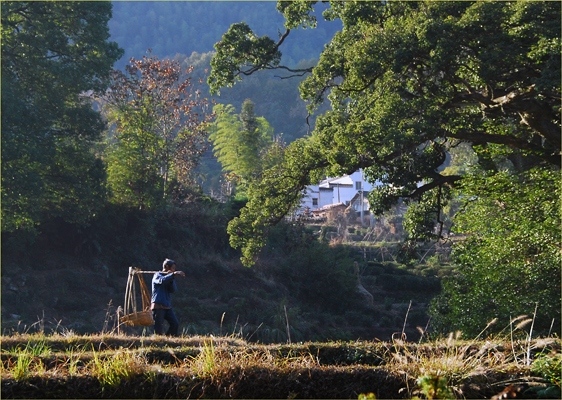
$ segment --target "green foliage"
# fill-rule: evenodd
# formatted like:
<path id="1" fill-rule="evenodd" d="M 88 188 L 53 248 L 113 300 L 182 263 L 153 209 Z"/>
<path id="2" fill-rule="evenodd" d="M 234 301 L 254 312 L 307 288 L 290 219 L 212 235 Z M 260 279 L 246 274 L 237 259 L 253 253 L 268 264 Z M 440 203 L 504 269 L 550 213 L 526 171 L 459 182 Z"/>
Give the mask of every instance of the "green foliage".
<path id="1" fill-rule="evenodd" d="M 16 352 L 17 360 L 12 369 L 12 373 L 15 380 L 25 380 L 35 371 L 40 372 L 46 368 L 40 358 L 42 356 L 48 355 L 52 352 L 44 339 L 33 343 L 30 341 L 22 348 L 18 347 Z"/>
<path id="2" fill-rule="evenodd" d="M 248 204 L 230 230 L 233 245 L 242 247 L 245 261 L 250 264 L 263 244 L 257 236 L 267 233 L 267 225 L 278 222 L 306 184 L 324 174 L 333 175 L 352 172 L 362 167 L 368 181 L 383 183 L 371 192 L 369 200 L 373 211 L 380 214 L 405 197 L 417 202 L 425 193 L 435 192 L 427 200 L 434 224 L 441 213 L 435 207 L 445 205 L 451 189 L 462 180 L 461 169 L 455 174 L 439 172 L 450 150 L 458 145 L 459 141 L 471 143 L 485 169 L 500 169 L 509 163 L 517 170 L 540 162 L 559 168 L 560 130 L 559 106 L 560 80 L 552 75 L 560 73 L 560 11 L 556 4 L 519 2 L 501 3 L 426 2 L 345 2 L 332 4 L 325 14 L 328 19 L 340 19 L 344 26 L 325 47 L 318 62 L 300 86 L 302 98 L 310 102 L 310 111 L 328 98 L 333 109 L 318 117 L 314 132 L 297 146 L 301 148 L 314 148 L 315 160 L 308 160 L 306 151 L 301 157 L 298 174 L 285 165 L 274 176 L 263 178 L 269 182 L 249 189 Z M 232 85 L 240 76 L 277 66 L 276 55 L 286 36 L 276 42 L 263 40 L 253 44 L 251 30 L 244 24 L 244 30 L 231 30 L 225 34 L 212 61 L 211 84 L 218 87 Z M 297 1 L 293 6 L 281 2 L 279 8 L 286 11 L 287 26 L 311 25 L 310 6 Z M 283 187 L 282 202 L 256 201 L 272 194 L 271 186 Z M 433 232 L 429 218 L 415 219 L 411 222 L 423 222 L 423 229 L 412 229 L 416 236 Z M 245 46 L 241 54 L 229 55 L 241 46 Z M 286 151 L 286 159 L 294 157 L 293 151 Z"/>
<path id="3" fill-rule="evenodd" d="M 547 332 L 553 319 L 560 320 L 560 287 L 559 283 L 561 260 L 560 250 L 560 174 L 555 170 L 534 169 L 516 176 L 503 172 L 490 176 L 476 175 L 466 179 L 461 190 L 465 203 L 463 210 L 455 219 L 455 231 L 469 237 L 454 247 L 453 259 L 458 271 L 456 276 L 445 279 L 443 295 L 433 302 L 434 324 L 446 332 L 453 327 L 469 334 L 475 332 L 491 317 L 498 317 L 506 326 L 510 316 L 532 313 L 538 303 L 538 313 L 534 328 L 541 332 Z"/>
<path id="4" fill-rule="evenodd" d="M 450 399 L 454 398 L 453 392 L 448 385 L 448 381 L 446 377 L 437 375 L 438 376 L 425 375 L 418 378 L 416 382 L 419 387 L 420 392 L 429 400 L 434 399 Z"/>
<path id="5" fill-rule="evenodd" d="M 413 239 L 413 240 L 436 237 L 437 239 L 441 236 L 436 235 L 435 228 L 435 221 L 439 218 L 436 218 L 435 214 L 440 212 L 440 210 L 434 202 L 434 198 L 429 200 L 424 200 L 434 193 L 426 193 L 422 201 L 412 204 L 407 210 L 404 216 L 403 225 L 404 229 L 408 234 L 409 238 Z"/>
<path id="6" fill-rule="evenodd" d="M 47 219 L 60 218 L 71 223 L 86 225 L 103 203 L 105 194 L 103 167 L 93 152 L 93 147 L 104 127 L 99 115 L 92 107 L 88 91 L 101 92 L 107 87 L 111 65 L 123 54 L 115 42 L 109 42 L 108 22 L 111 16 L 111 4 L 90 2 L 18 2 L 2 3 L 2 228 L 3 232 L 23 229 L 32 230 Z"/>
<path id="7" fill-rule="evenodd" d="M 242 262 L 248 266 L 254 264 L 256 255 L 265 244 L 265 235 L 268 227 L 273 225 L 282 220 L 284 216 L 300 202 L 300 192 L 297 188 L 302 188 L 310 183 L 310 177 L 306 171 L 308 165 L 318 165 L 320 161 L 317 157 L 316 148 L 306 141 L 301 139 L 292 143 L 286 148 L 282 162 L 274 165 L 264 171 L 261 180 L 251 182 L 248 188 L 248 201 L 245 207 L 241 209 L 240 215 L 229 222 L 227 230 L 229 234 L 231 247 L 242 249 Z"/>
<path id="8" fill-rule="evenodd" d="M 348 250 L 342 247 L 328 247 L 315 241 L 311 241 L 297 247 L 293 246 L 278 249 L 277 250 L 287 255 L 278 260 L 279 266 L 279 271 L 275 278 L 284 285 L 305 305 L 314 309 L 335 312 L 341 312 L 348 309 L 359 300 L 355 292 L 357 280 L 352 268 L 353 263 Z M 286 234 L 285 240 L 290 241 Z"/>
<path id="9" fill-rule="evenodd" d="M 190 367 L 195 375 L 203 378 L 207 377 L 211 377 L 216 371 L 217 366 L 218 362 L 218 355 L 215 349 L 212 338 L 208 341 L 204 341 L 202 348 L 198 355 L 192 358 Z"/>
<path id="10" fill-rule="evenodd" d="M 562 354 L 555 354 L 551 355 L 543 354 L 536 357 L 531 366 L 531 371 L 539 375 L 548 380 L 551 384 L 561 387 Z"/>
<path id="11" fill-rule="evenodd" d="M 117 142 L 109 146 L 106 152 L 106 159 L 108 176 L 107 180 L 108 186 L 111 191 L 111 200 L 118 204 L 123 204 L 138 208 L 154 208 L 163 201 L 164 182 L 159 172 L 160 160 L 158 156 L 158 151 L 162 145 L 162 141 L 151 132 L 144 131 L 138 127 L 132 127 L 121 133 Z"/>
<path id="12" fill-rule="evenodd" d="M 223 256 L 228 259 L 236 254 L 228 245 L 228 237 L 225 231 L 226 222 L 236 214 L 236 206 L 229 203 L 222 204 L 206 198 L 199 198 L 181 207 L 168 206 L 154 210 L 140 210 L 121 205 L 112 204 L 107 206 L 84 235 L 88 240 L 84 247 L 92 243 L 96 243 L 106 263 L 116 265 L 123 265 L 123 254 L 128 254 L 127 261 L 131 265 L 149 266 L 161 264 L 160 255 L 175 253 L 174 259 L 195 259 L 212 255 Z"/>
<path id="13" fill-rule="evenodd" d="M 378 280 L 383 288 L 389 291 L 399 290 L 404 291 L 411 291 L 416 292 L 431 291 L 438 292 L 440 288 L 440 285 L 438 280 L 432 277 L 425 277 L 407 274 L 399 274 L 395 272 L 390 274 L 381 274 L 379 280 Z"/>
<path id="14" fill-rule="evenodd" d="M 245 101 L 250 98 L 254 105 L 254 112 L 256 116 L 263 117 L 275 132 L 273 146 L 268 153 L 280 153 L 285 144 L 304 136 L 314 123 L 314 116 L 308 117 L 304 101 L 299 97 L 298 86 L 299 82 L 303 78 L 296 77 L 292 79 L 280 79 L 276 71 L 265 71 L 264 73 L 251 75 L 233 87 L 222 91 L 220 96 L 212 96 L 211 99 L 223 107 L 233 106 L 232 114 L 236 115 L 242 108 Z M 220 196 L 227 197 L 229 190 L 221 173 L 221 166 L 210 150 L 202 158 L 198 170 L 200 177 L 198 181 L 206 193 L 216 193 Z M 206 79 L 207 72 L 210 68 L 210 60 L 212 52 L 201 54 L 195 53 L 188 57 L 179 55 L 173 58 L 183 65 L 193 65 L 194 69 L 192 74 L 194 79 Z M 313 61 L 302 61 L 302 65 L 311 65 Z M 208 86 L 201 89 L 206 93 Z M 233 117 L 232 123 L 237 123 Z M 226 115 L 222 115 L 225 120 Z"/>
<path id="15" fill-rule="evenodd" d="M 214 109 L 216 119 L 213 125 L 213 130 L 209 137 L 213 144 L 213 152 L 222 166 L 228 180 L 240 186 L 242 192 L 249 181 L 258 179 L 261 175 L 267 151 L 273 144 L 273 131 L 265 118 L 256 116 L 254 112 L 254 104 L 248 99 L 243 103 L 241 113 L 237 116 L 232 105 L 217 105 Z"/>
<path id="16" fill-rule="evenodd" d="M 271 1 L 257 2 L 149 2 L 139 3 L 121 2 L 113 5 L 113 17 L 110 23 L 112 38 L 126 50 L 121 67 L 132 57 L 141 57 L 149 46 L 158 57 L 173 57 L 180 52 L 188 55 L 195 51 L 201 53 L 210 51 L 223 34 L 233 23 L 244 21 L 254 28 L 254 31 L 269 35 L 273 38 L 283 28 L 284 20 L 283 15 L 276 11 L 276 3 Z M 317 29 L 295 30 L 291 33 L 295 40 L 287 44 L 283 51 L 283 59 L 292 65 L 302 59 L 316 58 L 320 52 L 326 37 L 330 37 L 339 26 L 319 19 Z M 323 8 L 323 4 L 318 5 Z"/>
<path id="17" fill-rule="evenodd" d="M 253 64 L 263 68 L 267 67 L 270 68 L 278 66 L 281 58 L 281 53 L 275 48 L 275 44 L 273 40 L 266 36 L 258 37 L 249 27 L 246 23 L 234 23 L 223 36 L 222 41 L 215 43 L 216 55 L 212 60 L 211 64 L 213 71 L 207 80 L 212 94 L 218 93 L 221 87 L 229 87 L 233 85 L 235 81 L 240 80 L 239 65 Z"/>
<path id="18" fill-rule="evenodd" d="M 93 357 L 88 366 L 91 374 L 99 380 L 103 389 L 108 388 L 114 388 L 119 386 L 123 381 L 127 381 L 131 379 L 135 376 L 143 374 L 146 369 L 146 360 L 140 355 L 128 350 L 123 350 L 115 352 L 108 356 L 102 356 L 100 353 L 93 350 Z"/>
<path id="19" fill-rule="evenodd" d="M 277 6 L 277 10 L 283 14 L 286 20 L 285 25 L 287 29 L 294 29 L 300 26 L 307 28 L 312 28 L 316 27 L 317 23 L 316 17 L 311 14 L 317 1 L 298 0 L 296 1 L 278 1 Z"/>
<path id="20" fill-rule="evenodd" d="M 115 124 L 115 131 L 108 133 L 107 143 L 108 182 L 113 195 L 112 201 L 138 208 L 152 208 L 161 203 L 179 186 L 185 188 L 193 184 L 193 172 L 206 148 L 206 125 L 213 115 L 206 112 L 207 100 L 199 97 L 199 92 L 193 88 L 190 78 L 186 75 L 190 73 L 191 68 L 183 73 L 178 62 L 145 56 L 140 60 L 131 59 L 125 74 L 114 70 L 111 89 L 105 97 L 106 117 Z"/>

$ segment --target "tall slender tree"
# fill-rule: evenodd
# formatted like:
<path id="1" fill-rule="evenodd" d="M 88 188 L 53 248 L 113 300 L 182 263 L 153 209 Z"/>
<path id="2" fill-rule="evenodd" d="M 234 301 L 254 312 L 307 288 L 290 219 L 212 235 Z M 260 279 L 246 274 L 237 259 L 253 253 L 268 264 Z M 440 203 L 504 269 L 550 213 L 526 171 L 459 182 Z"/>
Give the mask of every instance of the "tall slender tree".
<path id="1" fill-rule="evenodd" d="M 214 152 L 218 160 L 222 165 L 227 178 L 233 183 L 239 186 L 239 190 L 243 192 L 249 183 L 261 176 L 265 161 L 265 156 L 268 150 L 273 144 L 273 130 L 265 118 L 256 116 L 254 110 L 254 103 L 248 99 L 243 102 L 241 113 L 236 115 L 233 105 L 215 105 L 216 118 L 210 138 L 213 144 Z"/>

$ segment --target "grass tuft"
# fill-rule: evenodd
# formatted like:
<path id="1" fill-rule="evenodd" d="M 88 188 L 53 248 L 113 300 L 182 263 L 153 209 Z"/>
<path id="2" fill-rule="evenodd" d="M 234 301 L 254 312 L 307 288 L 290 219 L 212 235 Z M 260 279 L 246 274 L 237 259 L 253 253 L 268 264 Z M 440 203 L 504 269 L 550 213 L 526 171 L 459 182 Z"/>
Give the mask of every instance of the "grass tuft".
<path id="1" fill-rule="evenodd" d="M 93 358 L 87 366 L 90 374 L 98 379 L 103 387 L 116 387 L 120 385 L 122 381 L 129 380 L 135 376 L 143 374 L 149 370 L 147 360 L 142 354 L 136 353 L 130 350 L 121 349 L 108 355 L 103 355 L 99 352 L 93 350 Z"/>
<path id="2" fill-rule="evenodd" d="M 192 361 L 190 364 L 190 368 L 195 375 L 204 378 L 211 377 L 215 371 L 220 361 L 219 361 L 217 353 L 212 339 L 208 341 L 204 341 L 200 352 L 196 357 L 192 357 Z"/>
<path id="3" fill-rule="evenodd" d="M 32 375 L 36 373 L 43 373 L 46 369 L 46 368 L 40 357 L 49 355 L 51 351 L 44 338 L 41 338 L 35 342 L 30 340 L 24 347 L 18 346 L 14 352 L 16 360 L 11 366 L 10 370 L 14 379 L 18 381 L 25 380 Z"/>

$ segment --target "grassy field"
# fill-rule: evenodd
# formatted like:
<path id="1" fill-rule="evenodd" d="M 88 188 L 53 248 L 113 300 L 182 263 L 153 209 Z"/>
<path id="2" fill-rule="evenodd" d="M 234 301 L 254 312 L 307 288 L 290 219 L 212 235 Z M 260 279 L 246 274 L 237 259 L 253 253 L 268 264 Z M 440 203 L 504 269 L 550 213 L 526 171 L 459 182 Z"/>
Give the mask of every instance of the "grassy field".
<path id="1" fill-rule="evenodd" d="M 561 342 L 559 338 L 527 339 L 506 338 L 465 340 L 458 333 L 445 338 L 421 342 L 389 341 L 315 342 L 284 344 L 254 344 L 235 337 L 196 336 L 176 338 L 148 336 L 52 334 L 35 333 L 1 337 L 1 398 L 296 398 L 470 398 L 560 398 Z"/>

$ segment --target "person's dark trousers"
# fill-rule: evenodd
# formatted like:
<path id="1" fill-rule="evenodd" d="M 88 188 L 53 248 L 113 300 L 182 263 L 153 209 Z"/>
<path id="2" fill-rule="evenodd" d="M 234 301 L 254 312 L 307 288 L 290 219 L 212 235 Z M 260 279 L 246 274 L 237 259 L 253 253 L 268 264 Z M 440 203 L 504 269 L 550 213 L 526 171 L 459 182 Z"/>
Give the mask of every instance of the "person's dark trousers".
<path id="1" fill-rule="evenodd" d="M 173 309 L 154 309 L 153 312 L 153 316 L 155 323 L 154 328 L 155 334 L 164 335 L 164 321 L 168 321 L 169 327 L 165 334 L 169 336 L 178 336 L 179 321 L 174 312 Z"/>

